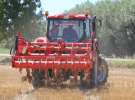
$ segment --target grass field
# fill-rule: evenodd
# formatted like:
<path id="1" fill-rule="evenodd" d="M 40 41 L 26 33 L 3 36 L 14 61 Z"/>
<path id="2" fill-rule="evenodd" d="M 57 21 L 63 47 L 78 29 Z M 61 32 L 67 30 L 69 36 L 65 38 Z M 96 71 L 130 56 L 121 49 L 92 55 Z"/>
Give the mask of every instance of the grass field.
<path id="1" fill-rule="evenodd" d="M 10 50 L 6 48 L 1 48 L 0 46 L 0 54 L 9 54 Z"/>
<path id="2" fill-rule="evenodd" d="M 113 59 L 115 58 L 111 59 L 110 58 L 108 59 L 107 60 L 109 66 L 119 68 L 119 67 L 122 68 L 135 68 L 135 59 L 118 59 L 120 58 Z"/>

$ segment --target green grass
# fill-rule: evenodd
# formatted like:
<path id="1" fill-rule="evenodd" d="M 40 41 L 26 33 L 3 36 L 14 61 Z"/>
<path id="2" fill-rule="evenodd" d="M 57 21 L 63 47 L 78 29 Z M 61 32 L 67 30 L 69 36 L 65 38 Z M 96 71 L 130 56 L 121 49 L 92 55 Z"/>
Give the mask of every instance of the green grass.
<path id="1" fill-rule="evenodd" d="M 109 67 L 122 68 L 135 68 L 135 59 L 119 59 L 115 58 L 117 59 L 114 59 L 110 60 L 112 59 L 108 60 L 108 63 Z"/>
<path id="2" fill-rule="evenodd" d="M 10 50 L 6 48 L 1 48 L 0 46 L 0 54 L 9 54 Z"/>

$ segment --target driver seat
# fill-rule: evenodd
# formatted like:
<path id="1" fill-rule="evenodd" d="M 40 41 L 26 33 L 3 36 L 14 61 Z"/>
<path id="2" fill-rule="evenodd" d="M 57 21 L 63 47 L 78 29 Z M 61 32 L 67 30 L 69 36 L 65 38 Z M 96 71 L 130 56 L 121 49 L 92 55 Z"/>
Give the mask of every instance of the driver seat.
<path id="1" fill-rule="evenodd" d="M 63 38 L 65 42 L 74 42 L 78 41 L 78 36 L 76 30 L 75 30 L 72 28 L 66 28 L 63 30 L 63 34 L 62 38 Z"/>

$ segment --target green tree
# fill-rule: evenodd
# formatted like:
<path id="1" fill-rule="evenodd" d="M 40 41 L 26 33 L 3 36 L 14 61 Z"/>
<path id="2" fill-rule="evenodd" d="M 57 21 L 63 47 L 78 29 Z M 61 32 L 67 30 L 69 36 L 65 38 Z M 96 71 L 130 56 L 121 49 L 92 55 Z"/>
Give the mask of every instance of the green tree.
<path id="1" fill-rule="evenodd" d="M 102 19 L 102 27 L 98 33 L 99 38 L 100 36 L 101 45 L 101 49 L 102 53 L 106 54 L 106 55 L 110 56 L 114 54 L 118 56 L 130 56 L 134 55 L 135 51 L 135 44 L 134 46 L 135 40 L 135 1 L 133 0 L 101 0 L 92 5 L 89 1 L 87 1 L 79 5 L 78 5 L 70 10 L 69 12 L 75 12 L 82 13 L 86 11 L 86 8 L 88 8 L 91 13 L 91 15 L 97 15 L 98 18 Z"/>
<path id="2" fill-rule="evenodd" d="M 41 5 L 40 0 L 1 0 L 0 3 L 0 41 L 5 40 L 11 41 L 15 36 L 17 32 L 26 32 L 28 33 L 26 37 L 31 38 L 31 35 L 35 35 L 33 34 L 38 32 L 37 26 L 38 27 L 40 26 L 38 26 L 41 19 L 41 16 L 37 16 L 36 12 L 38 8 L 39 10 Z M 38 12 L 41 13 L 41 11 Z"/>

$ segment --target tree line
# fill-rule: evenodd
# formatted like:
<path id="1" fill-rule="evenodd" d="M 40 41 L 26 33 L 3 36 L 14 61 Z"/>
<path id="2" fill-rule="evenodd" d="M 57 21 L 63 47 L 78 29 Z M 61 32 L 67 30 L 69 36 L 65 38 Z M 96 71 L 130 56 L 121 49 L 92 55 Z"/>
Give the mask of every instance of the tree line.
<path id="1" fill-rule="evenodd" d="M 135 53 L 135 44 L 134 46 L 135 40 L 135 0 L 101 0 L 95 3 L 96 4 L 91 3 L 89 0 L 79 5 L 76 5 L 75 7 L 68 11 L 69 12 L 84 13 L 86 12 L 92 15 L 92 16 L 96 15 L 98 18 L 102 20 L 102 27 L 100 27 L 97 33 L 100 40 L 100 42 L 101 52 L 107 56 L 118 56 L 122 57 L 127 56 L 133 56 Z"/>
<path id="2" fill-rule="evenodd" d="M 135 44 L 134 46 L 135 40 L 135 0 L 100 0 L 93 4 L 89 0 L 81 4 L 77 5 L 73 8 L 72 8 L 68 11 L 64 11 L 66 12 L 70 12 L 83 13 L 87 12 L 92 16 L 96 15 L 101 21 L 102 19 L 102 27 L 98 27 L 98 36 L 100 40 L 99 43 L 100 43 L 101 53 L 105 54 L 107 56 L 118 56 L 122 57 L 127 56 L 133 56 L 135 53 Z M 35 37 L 44 35 L 45 29 L 45 25 L 43 19 L 42 13 L 41 4 L 40 0 L 0 0 L 0 46 L 2 46 L 11 47 L 13 43 L 14 38 L 16 34 L 16 32 L 20 31 L 24 33 L 25 37 L 29 38 L 30 39 L 34 39 Z"/>

